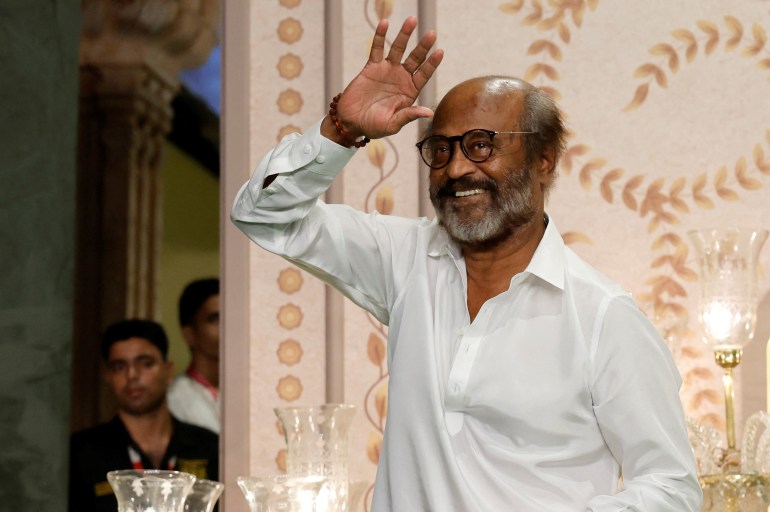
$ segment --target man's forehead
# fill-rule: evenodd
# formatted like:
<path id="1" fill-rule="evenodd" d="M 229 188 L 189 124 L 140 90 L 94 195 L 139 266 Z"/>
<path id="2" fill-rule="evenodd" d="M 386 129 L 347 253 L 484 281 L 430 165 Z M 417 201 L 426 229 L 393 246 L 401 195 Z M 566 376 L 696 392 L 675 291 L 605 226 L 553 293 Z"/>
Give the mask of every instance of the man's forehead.
<path id="1" fill-rule="evenodd" d="M 517 129 L 517 123 L 523 104 L 521 96 L 508 94 L 491 94 L 481 93 L 474 95 L 461 95 L 447 96 L 437 109 L 429 129 L 429 133 L 434 134 L 449 132 L 465 131 L 469 129 L 480 128 L 496 130 L 512 130 Z"/>
<path id="2" fill-rule="evenodd" d="M 147 355 L 147 356 L 162 357 L 160 349 L 150 341 L 144 338 L 137 337 L 133 337 L 123 340 L 117 341 L 110 347 L 109 360 L 135 358 Z"/>

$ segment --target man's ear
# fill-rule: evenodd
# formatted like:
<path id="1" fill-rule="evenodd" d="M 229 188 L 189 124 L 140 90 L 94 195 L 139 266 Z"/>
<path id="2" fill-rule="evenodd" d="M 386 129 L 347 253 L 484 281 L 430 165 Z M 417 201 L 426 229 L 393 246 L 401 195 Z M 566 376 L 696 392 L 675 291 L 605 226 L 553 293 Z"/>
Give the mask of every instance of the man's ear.
<path id="1" fill-rule="evenodd" d="M 550 183 L 554 178 L 557 160 L 557 150 L 553 147 L 546 147 L 540 153 L 538 161 L 538 170 L 542 183 Z"/>
<path id="2" fill-rule="evenodd" d="M 195 335 L 193 327 L 189 325 L 181 327 L 181 332 L 184 339 L 188 347 L 192 348 L 195 342 Z"/>

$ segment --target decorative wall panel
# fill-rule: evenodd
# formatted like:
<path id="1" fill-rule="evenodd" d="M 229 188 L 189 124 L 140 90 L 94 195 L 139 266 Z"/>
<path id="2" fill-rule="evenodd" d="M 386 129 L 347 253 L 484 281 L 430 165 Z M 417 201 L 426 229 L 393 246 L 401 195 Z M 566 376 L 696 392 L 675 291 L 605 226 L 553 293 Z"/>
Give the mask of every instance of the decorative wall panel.
<path id="1" fill-rule="evenodd" d="M 341 27 L 323 11 L 320 2 L 275 0 L 254 4 L 251 22 L 251 157 L 254 164 L 283 132 L 305 129 L 323 115 L 331 93 L 324 85 L 336 80 L 345 85 L 365 63 L 374 28 L 380 16 L 392 19 L 389 40 L 407 15 L 423 12 L 434 17 L 445 59 L 433 82 L 438 97 L 465 78 L 487 74 L 518 75 L 547 90 L 563 106 L 571 135 L 547 209 L 573 250 L 631 291 L 671 346 L 684 378 L 682 396 L 687 413 L 708 424 L 723 427 L 720 374 L 704 344 L 694 315 L 697 268 L 686 231 L 709 226 L 770 226 L 770 209 L 764 196 L 770 184 L 770 79 L 770 4 L 762 1 L 725 3 L 718 0 L 611 2 L 604 0 L 542 1 L 538 0 L 490 1 L 347 0 L 341 3 Z M 319 282 L 258 249 L 251 248 L 250 277 L 252 323 L 250 341 L 255 349 L 251 362 L 252 430 L 256 439 L 249 454 L 254 474 L 275 473 L 278 450 L 283 446 L 270 408 L 286 403 L 309 404 L 323 402 L 325 324 L 341 320 L 331 316 Z M 344 308 L 345 401 L 359 406 L 351 434 L 351 468 L 356 477 L 373 480 L 387 408 L 386 328 L 346 300 Z M 357 153 L 341 177 L 341 200 L 361 210 L 408 216 L 418 215 L 425 176 L 413 146 L 420 128 L 415 123 L 389 139 L 374 141 Z M 769 322 L 760 321 L 757 339 L 746 352 L 757 351 L 739 370 L 739 417 L 764 406 L 764 342 L 770 334 Z M 763 269 L 770 268 L 770 248 L 762 253 Z M 770 289 L 770 279 L 760 283 L 763 298 Z M 331 58 L 341 60 L 341 70 L 329 66 Z M 770 298 L 762 305 L 766 317 Z M 341 37 L 338 47 L 328 43 Z"/>

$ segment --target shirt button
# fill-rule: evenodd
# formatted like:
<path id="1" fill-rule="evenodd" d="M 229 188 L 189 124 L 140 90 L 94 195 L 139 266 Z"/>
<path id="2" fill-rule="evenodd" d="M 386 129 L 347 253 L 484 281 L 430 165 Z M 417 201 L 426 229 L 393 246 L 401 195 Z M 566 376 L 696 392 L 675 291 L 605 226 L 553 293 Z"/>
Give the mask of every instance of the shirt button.
<path id="1" fill-rule="evenodd" d="M 324 157 L 326 156 L 320 155 L 315 159 L 317 163 L 321 164 L 325 162 L 326 158 Z"/>
<path id="2" fill-rule="evenodd" d="M 460 392 L 460 386 L 458 384 L 454 384 L 453 386 L 453 390 L 456 394 Z"/>
<path id="3" fill-rule="evenodd" d="M 309 154 L 310 153 L 312 148 L 311 147 L 309 144 L 307 144 L 303 147 L 303 151 L 305 154 Z"/>

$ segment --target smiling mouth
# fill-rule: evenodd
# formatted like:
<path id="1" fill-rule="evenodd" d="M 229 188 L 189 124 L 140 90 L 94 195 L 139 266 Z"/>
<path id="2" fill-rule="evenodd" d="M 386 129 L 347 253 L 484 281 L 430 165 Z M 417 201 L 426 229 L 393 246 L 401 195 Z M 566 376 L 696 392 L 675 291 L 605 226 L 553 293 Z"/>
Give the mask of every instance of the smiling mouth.
<path id="1" fill-rule="evenodd" d="M 485 191 L 481 189 L 472 189 L 474 190 L 460 191 L 456 191 L 454 195 L 456 196 L 454 197 L 464 197 L 483 193 Z"/>

